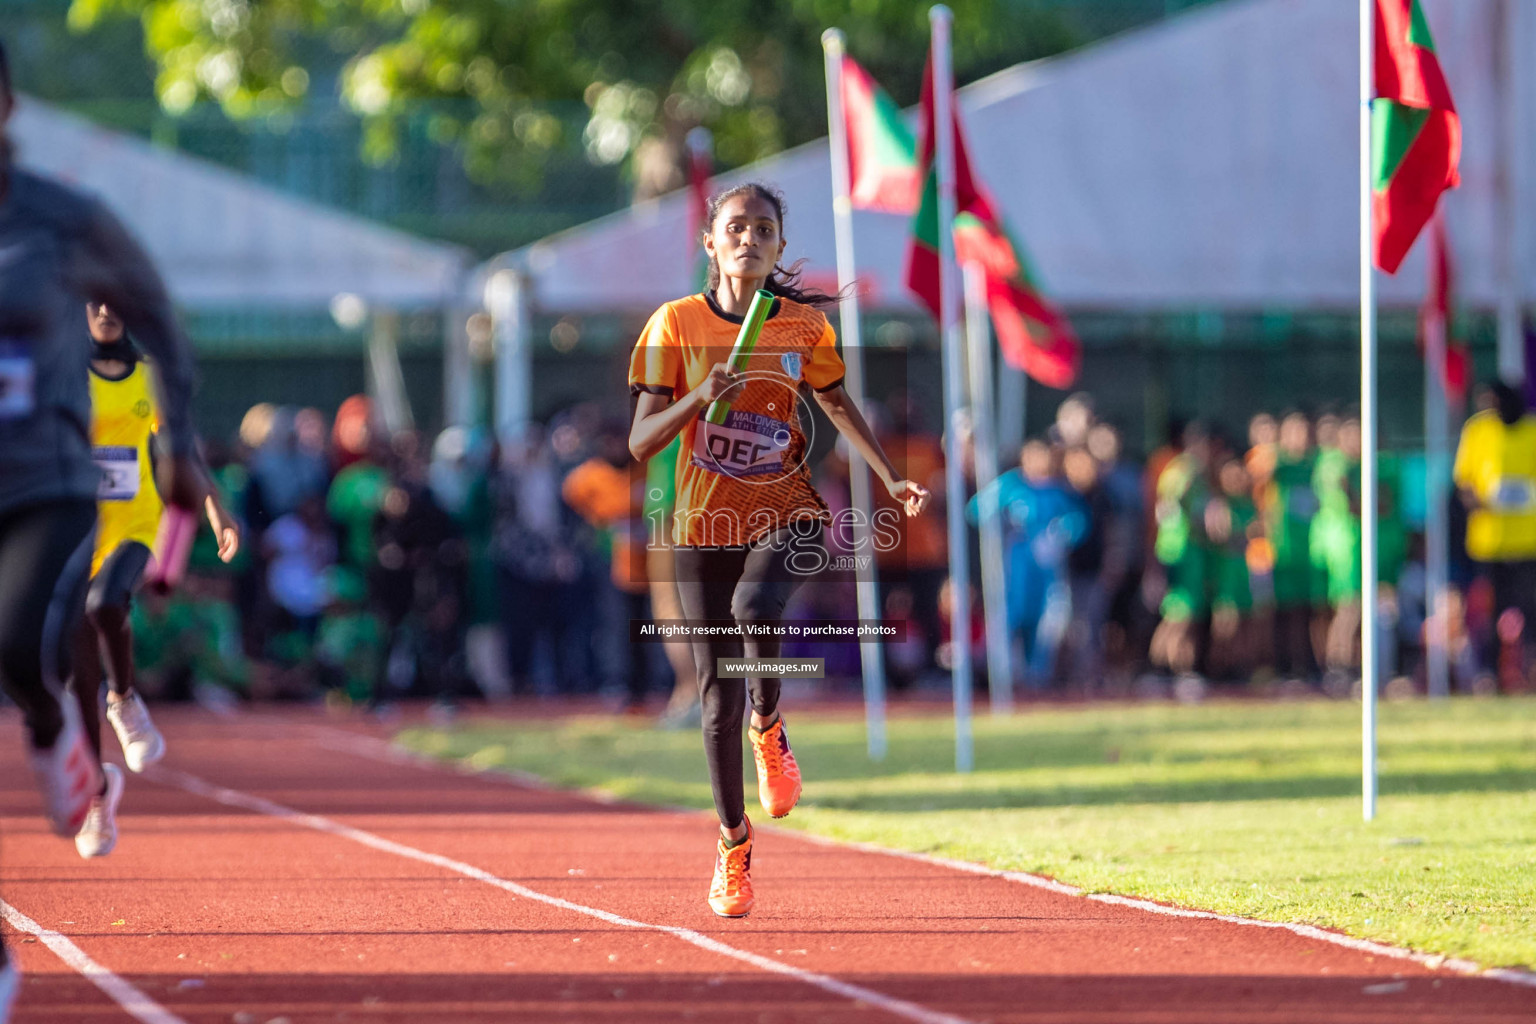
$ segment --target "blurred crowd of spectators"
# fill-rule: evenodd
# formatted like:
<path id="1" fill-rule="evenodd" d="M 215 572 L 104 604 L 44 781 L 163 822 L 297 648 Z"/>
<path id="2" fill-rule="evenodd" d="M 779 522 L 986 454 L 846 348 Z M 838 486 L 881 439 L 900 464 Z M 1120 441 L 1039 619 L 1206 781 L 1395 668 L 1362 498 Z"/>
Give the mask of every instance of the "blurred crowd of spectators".
<path id="1" fill-rule="evenodd" d="M 1202 422 L 1176 424 L 1168 441 L 1138 466 L 1124 462 L 1119 431 L 1095 418 L 1091 397 L 1080 393 L 1064 401 L 1048 434 L 1024 443 L 1017 467 L 970 499 L 969 517 L 1002 516 L 1006 549 L 1008 622 L 1014 643 L 1016 681 L 1032 689 L 1099 694 L 1151 689 L 1198 697 L 1212 682 L 1273 683 L 1293 690 L 1345 695 L 1359 688 L 1362 620 L 1361 423 L 1350 412 L 1255 414 L 1244 442 Z M 1498 383 L 1480 391 L 1458 447 L 1446 511 L 1449 523 L 1448 584 L 1439 603 L 1453 686 L 1466 692 L 1525 689 L 1531 658 L 1524 625 L 1536 611 L 1536 425 L 1517 391 Z M 1397 694 L 1424 691 L 1430 606 L 1425 554 L 1426 468 L 1423 456 L 1381 452 L 1378 457 L 1378 600 L 1382 677 Z M 985 632 L 978 601 L 970 633 L 976 665 L 985 665 Z M 946 662 L 947 631 L 936 647 L 938 663 Z"/>
<path id="2" fill-rule="evenodd" d="M 644 493 L 661 489 L 630 463 L 625 424 L 604 420 L 596 405 L 576 405 L 502 451 L 488 435 L 453 427 L 429 441 L 410 429 L 387 435 L 365 396 L 352 397 L 328 420 L 319 410 L 254 406 L 234 439 L 207 452 L 219 486 L 248 526 L 248 544 L 233 565 L 220 564 L 210 537 L 199 538 L 185 589 L 167 597 L 144 592 L 135 607 L 136 647 L 147 692 L 228 703 L 236 692 L 256 698 L 316 698 L 375 704 L 410 695 L 452 703 L 467 696 L 621 693 L 634 710 L 668 698 L 670 720 L 687 721 L 694 685 L 686 646 L 631 642 L 630 620 L 678 617 L 662 551 L 647 551 Z M 1118 428 L 1096 418 L 1091 397 L 1079 393 L 1062 402 L 1048 434 L 1024 442 L 1015 466 L 968 498 L 967 519 L 1001 518 L 1015 683 L 1035 692 L 1114 696 L 1152 688 L 1198 696 L 1210 682 L 1263 682 L 1343 694 L 1358 686 L 1361 612 L 1360 421 L 1346 412 L 1255 414 L 1244 442 L 1197 422 L 1183 424 L 1141 464 L 1126 460 Z M 1513 390 L 1486 388 L 1460 442 L 1451 512 L 1451 585 L 1443 605 L 1455 684 L 1466 691 L 1525 686 L 1524 622 L 1536 612 L 1536 423 Z M 953 656 L 942 443 L 908 395 L 898 394 L 869 413 L 899 469 L 934 492 L 932 514 L 905 521 L 899 545 L 876 553 L 883 617 L 908 623 L 885 656 L 894 690 L 942 681 Z M 1384 452 L 1379 459 L 1379 566 L 1383 661 L 1397 688 L 1423 689 L 1427 594 L 1421 512 L 1404 514 L 1424 477 L 1405 482 L 1405 460 Z M 786 618 L 856 618 L 852 572 L 839 572 L 795 593 Z M 846 449 L 836 448 L 816 467 L 817 485 L 835 514 L 849 504 Z M 784 654 L 825 657 L 828 677 L 858 677 L 856 645 L 789 643 Z M 973 530 L 973 619 L 966 633 L 984 679 L 985 631 Z"/>
<path id="3" fill-rule="evenodd" d="M 233 564 L 221 564 L 207 535 L 197 538 L 185 586 L 170 596 L 141 592 L 133 615 L 142 689 L 153 695 L 228 704 L 244 695 L 257 699 L 328 699 L 375 706 L 406 697 L 431 698 L 448 707 L 466 697 L 627 692 L 634 707 L 673 688 L 673 673 L 662 650 L 629 642 L 629 620 L 649 615 L 644 577 L 624 568 L 643 478 L 631 470 L 624 425 L 603 421 L 595 406 L 580 405 L 525 433 L 514 448 L 502 450 L 487 434 L 454 427 L 429 440 L 413 430 L 384 431 L 368 397 L 354 395 L 329 422 L 319 410 L 254 405 L 231 443 L 208 445 L 208 462 L 227 503 L 245 522 L 248 541 Z"/>

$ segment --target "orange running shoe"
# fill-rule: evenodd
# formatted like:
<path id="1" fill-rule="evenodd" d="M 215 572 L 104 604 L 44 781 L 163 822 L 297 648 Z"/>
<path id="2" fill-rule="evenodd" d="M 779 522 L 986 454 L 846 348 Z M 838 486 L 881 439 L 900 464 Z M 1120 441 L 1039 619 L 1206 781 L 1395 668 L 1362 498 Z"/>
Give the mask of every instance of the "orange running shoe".
<path id="1" fill-rule="evenodd" d="M 749 728 L 749 735 L 753 749 L 757 775 L 760 801 L 765 810 L 774 818 L 784 817 L 796 806 L 802 790 L 800 771 L 785 735 L 783 717 L 781 713 L 775 723 L 762 732 L 754 727 Z"/>
<path id="2" fill-rule="evenodd" d="M 744 818 L 748 833 L 745 841 L 733 847 L 727 845 L 723 834 L 717 841 L 717 858 L 708 898 L 709 905 L 713 912 L 722 917 L 744 917 L 750 912 L 754 901 L 749 874 L 753 841 L 753 833 L 750 821 Z"/>

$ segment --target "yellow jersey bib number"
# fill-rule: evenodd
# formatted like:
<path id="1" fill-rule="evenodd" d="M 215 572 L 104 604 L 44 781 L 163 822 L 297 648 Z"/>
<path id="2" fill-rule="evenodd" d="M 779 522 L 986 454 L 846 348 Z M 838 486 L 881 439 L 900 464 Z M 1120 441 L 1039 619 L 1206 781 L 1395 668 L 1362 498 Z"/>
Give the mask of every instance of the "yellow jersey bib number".
<path id="1" fill-rule="evenodd" d="M 93 459 L 102 472 L 97 498 L 102 501 L 130 501 L 138 496 L 140 487 L 139 451 L 129 446 L 95 446 L 93 450 Z"/>

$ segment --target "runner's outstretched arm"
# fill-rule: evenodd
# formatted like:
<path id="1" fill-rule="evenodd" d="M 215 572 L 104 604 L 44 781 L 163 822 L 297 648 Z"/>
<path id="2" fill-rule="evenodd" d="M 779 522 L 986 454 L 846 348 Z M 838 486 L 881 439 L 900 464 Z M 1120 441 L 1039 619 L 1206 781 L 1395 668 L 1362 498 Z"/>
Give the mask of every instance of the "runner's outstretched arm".
<path id="1" fill-rule="evenodd" d="M 241 542 L 241 532 L 237 521 L 218 497 L 216 490 L 210 486 L 205 501 L 205 513 L 218 544 L 218 554 L 222 562 L 229 563 L 234 559 L 240 550 Z"/>
<path id="2" fill-rule="evenodd" d="M 223 503 L 211 470 L 200 447 L 194 449 L 194 459 L 197 470 L 202 479 L 202 487 L 205 494 L 204 510 L 217 543 L 218 556 L 226 565 L 235 558 L 241 547 L 242 537 L 239 521 Z"/>
<path id="3" fill-rule="evenodd" d="M 883 450 L 861 413 L 844 388 L 840 385 L 824 391 L 814 391 L 817 402 L 841 434 L 846 437 L 875 471 L 893 498 L 903 503 L 908 516 L 920 515 L 930 499 L 929 491 L 918 483 L 902 478 Z"/>

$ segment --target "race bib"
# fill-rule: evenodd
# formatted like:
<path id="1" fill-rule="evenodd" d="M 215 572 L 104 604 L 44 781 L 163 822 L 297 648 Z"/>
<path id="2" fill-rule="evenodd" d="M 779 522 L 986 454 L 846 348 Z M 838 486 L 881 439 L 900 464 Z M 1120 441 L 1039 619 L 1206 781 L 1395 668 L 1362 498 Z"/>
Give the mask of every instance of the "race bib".
<path id="1" fill-rule="evenodd" d="M 746 478 L 780 473 L 783 468 L 783 456 L 793 436 L 788 423 L 760 414 L 733 410 L 728 412 L 724 424 L 716 425 L 701 419 L 696 430 L 691 460 L 693 465 L 722 475 Z"/>
<path id="2" fill-rule="evenodd" d="M 1311 487 L 1297 486 L 1292 489 L 1289 496 L 1288 511 L 1291 518 L 1301 520 L 1309 520 L 1315 516 L 1319 510 L 1320 503 Z"/>
<path id="3" fill-rule="evenodd" d="M 24 418 L 31 415 L 35 409 L 36 367 L 29 347 L 21 342 L 0 340 L 0 421 Z"/>
<path id="4" fill-rule="evenodd" d="M 130 446 L 98 446 L 93 448 L 93 460 L 103 473 L 96 498 L 102 501 L 130 501 L 138 496 L 140 484 L 140 474 L 137 449 Z"/>
<path id="5" fill-rule="evenodd" d="M 1536 483 L 1530 477 L 1501 477 L 1493 490 L 1491 505 L 1498 510 L 1506 512 L 1528 512 L 1536 509 Z"/>

